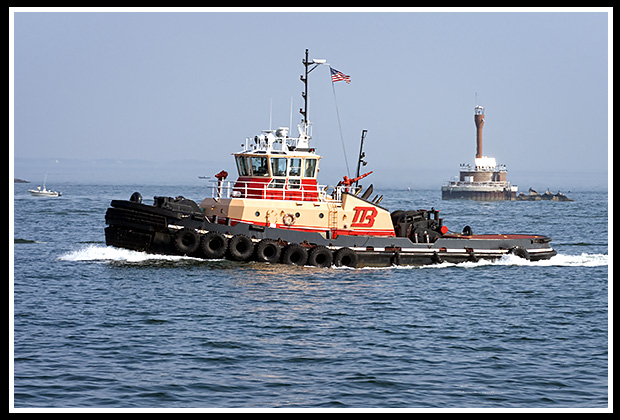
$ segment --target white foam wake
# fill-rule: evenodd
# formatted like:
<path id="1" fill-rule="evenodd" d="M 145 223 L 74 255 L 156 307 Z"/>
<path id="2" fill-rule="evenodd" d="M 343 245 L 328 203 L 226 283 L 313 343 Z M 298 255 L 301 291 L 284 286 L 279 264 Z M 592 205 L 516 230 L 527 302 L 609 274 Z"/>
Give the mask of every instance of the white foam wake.
<path id="1" fill-rule="evenodd" d="M 521 266 L 544 267 L 548 266 L 585 267 L 608 266 L 608 254 L 592 254 L 582 253 L 578 255 L 569 255 L 559 254 L 548 260 L 543 260 L 534 262 L 523 259 L 511 254 L 506 255 L 495 261 L 481 260 L 477 262 L 449 263 L 445 262 L 440 264 L 420 266 L 422 268 L 441 268 L 454 267 L 471 268 L 489 265 L 500 266 Z M 193 257 L 166 255 L 154 254 L 98 245 L 91 245 L 63 255 L 58 258 L 63 261 L 110 261 L 136 263 L 151 261 L 168 261 L 201 260 Z M 411 266 L 400 266 L 404 268 L 411 268 Z"/>
<path id="2" fill-rule="evenodd" d="M 429 268 L 458 267 L 468 268 L 469 267 L 478 267 L 487 265 L 498 266 L 520 266 L 543 267 L 549 267 L 553 266 L 562 267 L 595 267 L 608 265 L 608 254 L 592 254 L 582 253 L 578 255 L 572 255 L 558 254 L 547 260 L 533 261 L 529 261 L 511 254 L 507 254 L 496 260 L 481 260 L 477 262 L 465 262 L 456 264 L 452 263 L 443 263 L 435 265 L 424 266 L 422 267 Z"/>
<path id="3" fill-rule="evenodd" d="M 139 263 L 149 261 L 168 261 L 193 260 L 197 260 L 196 258 L 181 256 L 154 254 L 117 248 L 106 246 L 91 245 L 63 255 L 58 258 L 63 261 L 111 261 L 122 262 Z"/>

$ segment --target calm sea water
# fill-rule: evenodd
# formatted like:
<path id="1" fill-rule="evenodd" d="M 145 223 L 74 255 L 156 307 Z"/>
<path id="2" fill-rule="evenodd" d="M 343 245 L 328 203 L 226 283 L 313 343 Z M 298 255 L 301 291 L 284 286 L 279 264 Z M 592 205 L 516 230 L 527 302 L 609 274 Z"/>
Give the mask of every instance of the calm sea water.
<path id="1" fill-rule="evenodd" d="M 64 196 L 54 199 L 34 198 L 25 191 L 33 184 L 15 184 L 14 205 L 13 356 L 14 406 L 18 408 L 57 407 L 173 407 L 177 408 L 254 407 L 320 407 L 517 408 L 608 407 L 608 192 L 575 191 L 567 193 L 575 202 L 495 202 L 441 201 L 439 191 L 381 191 L 390 210 L 438 207 L 450 230 L 459 231 L 467 224 L 477 233 L 537 233 L 550 235 L 558 255 L 548 261 L 532 263 L 514 257 L 488 262 L 374 269 L 322 269 L 151 255 L 105 247 L 103 217 L 111 199 L 128 199 L 133 191 L 141 191 L 147 203 L 155 195 L 180 195 L 200 201 L 208 193 L 204 187 L 75 185 L 54 185 Z"/>

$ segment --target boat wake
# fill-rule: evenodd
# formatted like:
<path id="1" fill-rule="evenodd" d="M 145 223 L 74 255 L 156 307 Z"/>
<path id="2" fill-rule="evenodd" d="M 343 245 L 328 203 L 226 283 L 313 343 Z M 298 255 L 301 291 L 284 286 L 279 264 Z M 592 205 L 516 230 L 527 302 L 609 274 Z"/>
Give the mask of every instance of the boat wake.
<path id="1" fill-rule="evenodd" d="M 173 262 L 177 261 L 190 260 L 202 261 L 201 259 L 192 257 L 182 256 L 151 254 L 143 252 L 98 245 L 89 245 L 89 246 L 70 252 L 59 257 L 60 261 L 80 262 L 84 261 L 103 262 L 116 262 L 139 263 L 154 261 L 168 261 Z"/>
<path id="2" fill-rule="evenodd" d="M 423 266 L 418 268 L 444 268 L 453 267 L 470 268 L 486 266 L 520 266 L 543 267 L 596 267 L 608 265 L 608 254 L 592 254 L 582 253 L 577 255 L 558 254 L 546 260 L 534 261 L 529 261 L 512 254 L 505 255 L 496 260 L 481 260 L 477 262 L 449 263 L 445 262 L 440 264 Z"/>
<path id="3" fill-rule="evenodd" d="M 487 266 L 506 266 L 559 267 L 596 267 L 608 265 L 608 254 L 592 254 L 582 253 L 578 255 L 571 255 L 559 254 L 547 260 L 532 262 L 513 255 L 506 255 L 495 261 L 482 260 L 477 262 L 449 263 L 445 262 L 440 264 L 420 266 L 409 266 L 387 267 L 385 269 L 408 269 L 415 268 L 432 269 L 457 267 L 464 268 L 471 268 Z M 154 254 L 98 245 L 90 245 L 83 248 L 65 254 L 59 257 L 60 261 L 79 262 L 110 262 L 133 263 L 192 261 L 206 261 L 202 259 L 184 256 Z"/>

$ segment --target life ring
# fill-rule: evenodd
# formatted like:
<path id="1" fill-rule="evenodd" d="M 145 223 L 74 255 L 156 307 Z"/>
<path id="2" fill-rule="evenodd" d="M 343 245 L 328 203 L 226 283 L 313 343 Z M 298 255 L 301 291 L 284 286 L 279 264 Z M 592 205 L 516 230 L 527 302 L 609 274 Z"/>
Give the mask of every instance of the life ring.
<path id="1" fill-rule="evenodd" d="M 273 263 L 277 263 L 280 258 L 282 250 L 278 245 L 277 241 L 269 239 L 264 239 L 259 242 L 256 248 L 256 259 L 261 262 Z"/>
<path id="2" fill-rule="evenodd" d="M 187 255 L 195 252 L 200 244 L 200 239 L 198 235 L 194 229 L 187 228 L 183 228 L 176 232 L 173 239 L 173 243 L 174 247 L 179 254 L 183 255 Z"/>
<path id="3" fill-rule="evenodd" d="M 339 267 L 343 266 L 355 268 L 356 267 L 359 259 L 358 255 L 350 248 L 345 247 L 340 249 L 335 253 L 334 258 L 334 264 Z"/>
<path id="4" fill-rule="evenodd" d="M 253 241 L 249 237 L 239 234 L 232 237 L 229 242 L 228 247 L 228 253 L 231 259 L 237 261 L 245 261 L 249 259 L 252 255 L 254 251 Z"/>
<path id="5" fill-rule="evenodd" d="M 305 248 L 299 244 L 291 243 L 285 247 L 282 256 L 282 262 L 285 264 L 302 266 L 305 265 L 308 259 L 308 254 Z"/>
<path id="6" fill-rule="evenodd" d="M 288 213 L 283 216 L 283 222 L 286 226 L 290 226 L 294 224 L 295 222 L 295 217 L 293 214 L 289 213 Z"/>
<path id="7" fill-rule="evenodd" d="M 308 258 L 308 264 L 314 266 L 323 268 L 330 267 L 333 261 L 333 256 L 331 251 L 327 247 L 323 246 L 316 246 L 310 250 Z"/>
<path id="8" fill-rule="evenodd" d="M 228 241 L 226 237 L 220 232 L 211 231 L 202 237 L 200 246 L 203 254 L 206 258 L 211 259 L 221 259 L 225 254 L 227 249 Z"/>

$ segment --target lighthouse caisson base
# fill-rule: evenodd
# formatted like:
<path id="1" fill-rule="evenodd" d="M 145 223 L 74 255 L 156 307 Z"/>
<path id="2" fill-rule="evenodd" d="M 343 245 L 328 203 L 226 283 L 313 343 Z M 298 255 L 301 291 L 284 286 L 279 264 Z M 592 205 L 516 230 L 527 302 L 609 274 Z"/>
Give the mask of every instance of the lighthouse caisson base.
<path id="1" fill-rule="evenodd" d="M 497 190 L 486 191 L 474 188 L 470 189 L 464 188 L 451 188 L 448 186 L 442 186 L 442 200 L 462 200 L 485 201 L 515 201 L 517 196 L 516 191 L 503 189 L 501 190 L 497 189 Z"/>

